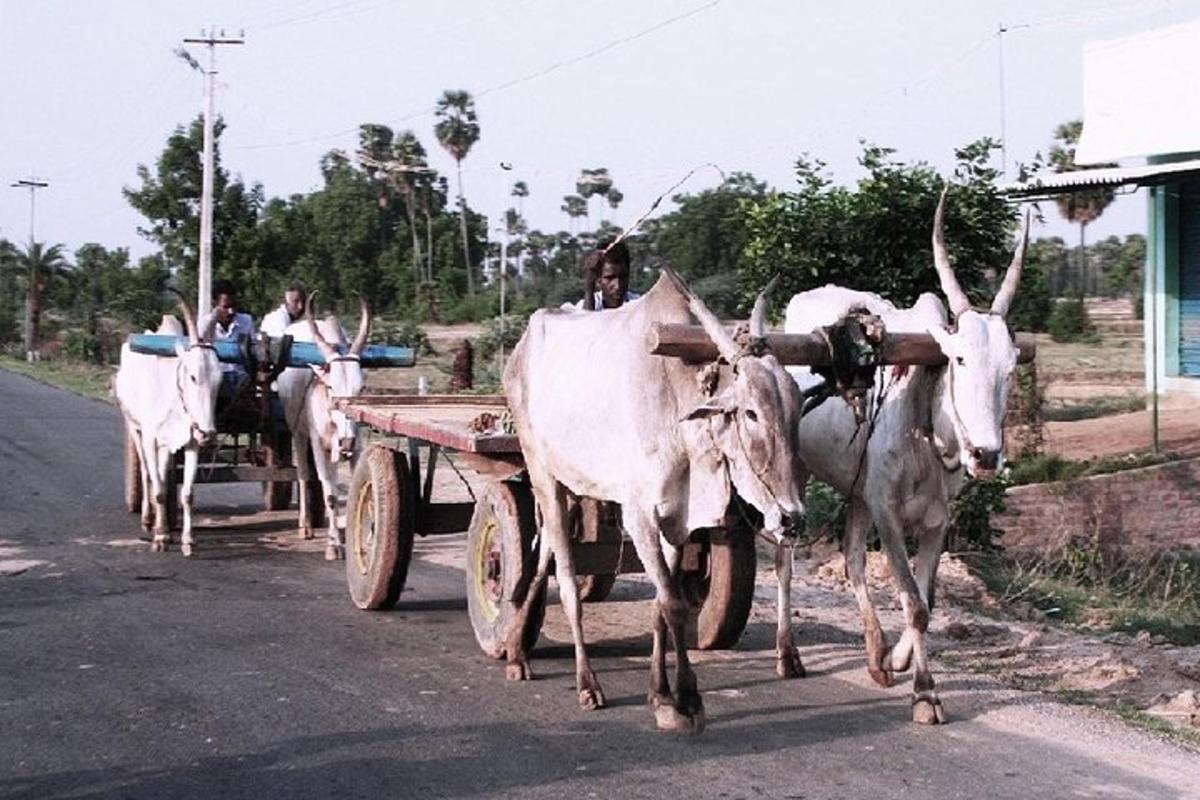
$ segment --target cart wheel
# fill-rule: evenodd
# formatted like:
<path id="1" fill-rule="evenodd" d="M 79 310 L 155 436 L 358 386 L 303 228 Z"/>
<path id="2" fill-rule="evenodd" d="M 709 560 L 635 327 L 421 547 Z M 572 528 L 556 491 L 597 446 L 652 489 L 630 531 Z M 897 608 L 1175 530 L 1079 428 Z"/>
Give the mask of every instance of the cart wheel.
<path id="1" fill-rule="evenodd" d="M 688 626 L 689 646 L 704 650 L 728 649 L 735 645 L 746 625 L 752 606 L 757 566 L 753 532 L 744 523 L 738 522 L 732 528 L 714 530 L 705 544 L 701 570 L 697 572 L 684 572 L 682 576 L 683 591 L 696 611 L 694 623 Z"/>
<path id="2" fill-rule="evenodd" d="M 407 463 L 403 455 L 381 445 L 373 445 L 359 461 L 349 486 L 346 534 L 346 575 L 351 598 L 357 607 L 364 610 L 388 609 L 396 604 L 404 587 L 413 549 L 414 529 L 413 505 L 406 489 L 409 485 Z"/>
<path id="3" fill-rule="evenodd" d="M 262 484 L 265 510 L 272 511 L 287 509 L 292 501 L 293 483 L 289 481 L 264 481 Z M 275 446 L 264 435 L 261 448 L 265 451 L 265 466 L 272 468 L 285 467 L 291 467 L 291 443 L 289 437 L 279 437 Z"/>
<path id="4" fill-rule="evenodd" d="M 489 657 L 500 659 L 506 656 L 505 644 L 510 627 L 536 570 L 537 557 L 533 545 L 536 529 L 533 500 L 528 484 L 493 481 L 477 499 L 467 538 L 466 573 L 468 608 L 471 624 L 480 647 Z M 546 588 L 545 582 L 531 609 L 524 644 L 526 652 L 532 650 L 540 633 L 545 610 Z"/>
<path id="5" fill-rule="evenodd" d="M 603 503 L 590 498 L 580 498 L 580 513 L 576 516 L 581 527 L 576 538 L 583 542 L 597 542 L 611 544 L 620 544 L 623 536 L 621 525 L 619 506 L 613 503 Z M 609 574 L 596 574 L 577 577 L 576 581 L 581 601 L 596 603 L 605 600 L 615 584 L 617 577 L 616 572 Z"/>
<path id="6" fill-rule="evenodd" d="M 126 429 L 125 440 L 124 467 L 124 495 L 126 510 L 131 513 L 141 513 L 142 493 L 141 467 L 137 447 L 132 435 Z"/>

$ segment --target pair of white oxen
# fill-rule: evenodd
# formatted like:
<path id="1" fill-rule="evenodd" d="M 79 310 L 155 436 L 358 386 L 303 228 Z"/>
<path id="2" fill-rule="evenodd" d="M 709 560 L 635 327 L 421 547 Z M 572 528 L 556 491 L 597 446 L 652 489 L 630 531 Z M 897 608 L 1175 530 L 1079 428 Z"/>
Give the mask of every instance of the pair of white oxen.
<path id="1" fill-rule="evenodd" d="M 932 238 L 935 267 L 951 313 L 934 294 L 922 295 L 911 308 L 899 309 L 877 295 L 831 286 L 797 294 L 788 305 L 785 330 L 806 334 L 860 308 L 880 316 L 889 332 L 930 332 L 946 357 L 947 365 L 878 369 L 871 422 L 860 427 L 848 402 L 827 400 L 801 418 L 802 390 L 820 382 L 807 368 L 784 369 L 766 345 L 765 295 L 758 296 L 749 323 L 749 336 L 738 341 L 688 288 L 669 270 L 641 300 L 598 314 L 537 311 L 509 360 L 503 381 L 543 524 L 538 566 L 505 645 L 509 679 L 531 678 L 524 632 L 553 558 L 561 601 L 574 638 L 578 700 L 584 708 L 600 708 L 606 701 L 586 654 L 567 523 L 567 493 L 620 503 L 624 527 L 656 589 L 649 699 L 660 729 L 697 733 L 704 728 L 704 707 L 685 644 L 686 605 L 675 577 L 682 547 L 691 531 L 720 525 L 734 493 L 758 509 L 778 544 L 777 671 L 782 678 L 805 674 L 790 627 L 791 531 L 803 518 L 802 493 L 810 474 L 828 483 L 849 500 L 844 545 L 846 566 L 864 621 L 869 673 L 880 685 L 892 686 L 895 673 L 914 668 L 912 719 L 931 725 L 945 720 L 928 663 L 925 638 L 951 503 L 967 475 L 989 475 L 1001 466 L 1002 428 L 1010 379 L 1019 354 L 1004 319 L 1020 280 L 1028 223 L 990 310 L 973 310 L 954 274 L 943 239 L 944 192 L 935 215 Z M 905 631 L 893 647 L 887 647 L 865 582 L 865 550 L 872 523 L 878 529 L 905 612 Z M 645 341 L 653 323 L 690 323 L 695 316 L 730 367 L 714 382 L 712 367 L 648 354 Z M 675 651 L 674 692 L 666 672 L 667 629 Z M 918 540 L 915 572 L 907 560 L 906 536 Z M 608 366 L 596 368 L 601 353 Z"/>
<path id="2" fill-rule="evenodd" d="M 177 300 L 186 324 L 187 344 L 177 341 L 175 358 L 136 353 L 125 343 L 113 389 L 141 463 L 143 528 L 153 532 L 152 550 L 164 551 L 172 540 L 166 514 L 167 473 L 172 453 L 183 450 L 184 466 L 179 496 L 182 513 L 181 550 L 186 557 L 193 553 L 192 500 L 200 448 L 215 443 L 217 434 L 215 409 L 222 371 L 212 340 L 212 321 L 201 331 L 183 296 Z M 313 536 L 306 484 L 312 479 L 307 455 L 311 450 L 328 520 L 326 558 L 332 560 L 345 555 L 336 524 L 336 463 L 353 452 L 355 436 L 354 424 L 334 406 L 334 398 L 355 396 L 362 391 L 364 380 L 359 357 L 369 335 L 371 316 L 367 303 L 361 300 L 362 316 L 355 340 L 347 346 L 341 326 L 330 316 L 316 323 L 311 315 L 311 299 L 306 319 L 290 325 L 284 332 L 296 341 L 316 342 L 325 360 L 325 364 L 283 370 L 275 384 L 292 438 L 293 459 L 301 484 L 299 493 L 300 525 L 305 539 Z M 167 317 L 157 333 L 185 335 L 177 320 Z"/>

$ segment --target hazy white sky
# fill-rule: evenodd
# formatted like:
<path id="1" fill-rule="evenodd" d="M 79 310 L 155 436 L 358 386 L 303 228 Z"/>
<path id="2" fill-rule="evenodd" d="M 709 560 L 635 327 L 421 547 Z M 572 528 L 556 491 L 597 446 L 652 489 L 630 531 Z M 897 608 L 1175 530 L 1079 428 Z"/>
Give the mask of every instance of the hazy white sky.
<path id="1" fill-rule="evenodd" d="M 559 207 L 582 167 L 608 167 L 626 202 L 609 219 L 626 226 L 691 168 L 711 161 L 727 172 L 747 170 L 776 187 L 789 188 L 795 156 L 805 150 L 826 160 L 838 182 L 855 180 L 859 138 L 897 148 L 901 157 L 949 168 L 954 146 L 1001 131 L 998 23 L 1012 28 L 1003 38 L 1009 161 L 1027 160 L 1049 146 L 1055 124 L 1080 115 L 1082 44 L 1200 17 L 1200 0 L 973 0 L 969 2 L 786 2 L 782 0 L 616 0 L 600 3 L 537 0 L 430 2 L 391 0 L 210 0 L 204 2 L 0 0 L 0 179 L 0 236 L 24 242 L 28 234 L 28 193 L 7 185 L 32 173 L 51 182 L 37 199 L 37 238 L 75 248 L 89 240 L 149 253 L 120 189 L 135 182 L 137 163 L 152 164 L 171 129 L 200 112 L 202 79 L 171 53 L 183 39 L 210 25 L 245 31 L 245 46 L 219 48 L 219 107 L 228 124 L 222 147 L 226 167 L 275 196 L 319 187 L 318 159 L 332 147 L 354 150 L 359 123 L 378 122 L 414 130 L 430 152 L 433 165 L 452 177 L 453 162 L 432 136 L 434 102 L 445 88 L 464 88 L 475 94 L 483 136 L 463 165 L 468 201 L 487 214 L 500 209 L 512 180 L 525 179 L 532 190 L 524 209 L 532 226 L 551 231 L 567 227 Z M 1140 195 L 1119 200 L 1090 231 L 1089 237 L 1144 230 L 1145 204 Z M 1048 224 L 1034 235 L 1078 235 L 1047 208 Z M 718 182 L 717 172 L 704 168 L 682 188 L 695 191 Z M 500 173 L 500 160 L 516 165 L 510 176 Z"/>

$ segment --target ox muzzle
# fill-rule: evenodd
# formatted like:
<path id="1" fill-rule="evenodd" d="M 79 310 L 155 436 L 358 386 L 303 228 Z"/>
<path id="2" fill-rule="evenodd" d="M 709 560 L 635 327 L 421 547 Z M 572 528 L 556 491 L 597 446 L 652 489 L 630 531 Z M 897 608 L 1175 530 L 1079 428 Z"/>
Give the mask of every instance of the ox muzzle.
<path id="1" fill-rule="evenodd" d="M 204 447 L 214 445 L 217 439 L 217 431 L 214 429 L 203 429 L 196 423 L 192 423 L 191 430 L 192 439 L 200 446 Z"/>

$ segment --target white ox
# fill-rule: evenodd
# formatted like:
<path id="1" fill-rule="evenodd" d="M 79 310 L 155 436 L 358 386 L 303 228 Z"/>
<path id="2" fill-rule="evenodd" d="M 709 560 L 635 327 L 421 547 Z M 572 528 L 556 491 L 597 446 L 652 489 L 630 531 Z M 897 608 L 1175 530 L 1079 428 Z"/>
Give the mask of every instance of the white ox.
<path id="1" fill-rule="evenodd" d="M 799 453 L 813 476 L 831 485 L 849 500 L 843 548 L 846 567 L 863 619 L 869 674 L 882 686 L 892 686 L 895 672 L 903 672 L 915 661 L 912 703 L 912 720 L 926 725 L 944 722 L 944 713 L 929 670 L 924 637 L 934 599 L 934 583 L 953 501 L 965 476 L 990 476 L 1002 466 L 1003 426 L 1010 380 L 1018 353 L 1004 319 L 1019 282 L 1028 232 L 1028 217 L 1015 254 L 989 311 L 972 309 L 955 276 L 943 240 L 944 191 L 934 216 L 933 249 L 940 284 L 953 312 L 950 326 L 942 302 L 933 294 L 923 294 L 911 308 L 899 309 L 878 295 L 830 286 L 795 295 L 788 306 L 785 327 L 787 333 L 807 333 L 831 323 L 852 310 L 864 309 L 881 317 L 888 332 L 930 332 L 949 361 L 946 366 L 893 368 L 878 371 L 874 391 L 878 412 L 859 428 L 849 405 L 833 398 L 808 413 L 800 423 Z M 864 580 L 866 545 L 872 523 L 879 533 L 905 611 L 906 627 L 896 647 L 888 650 Z M 802 389 L 820 382 L 807 368 L 791 368 Z M 918 541 L 915 572 L 909 566 L 905 545 L 907 535 Z"/>
<path id="2" fill-rule="evenodd" d="M 656 589 L 649 697 L 659 728 L 698 733 L 704 726 L 703 704 L 689 660 L 683 632 L 688 609 L 678 583 L 679 550 L 693 530 L 720 526 L 734 491 L 762 512 L 767 530 L 782 537 L 802 516 L 800 463 L 795 450 L 800 395 L 795 384 L 773 355 L 739 345 L 710 311 L 667 270 L 641 300 L 599 314 L 542 310 L 534 314 L 506 366 L 503 383 L 542 520 L 538 568 L 506 643 L 507 676 L 515 681 L 532 677 L 522 643 L 530 608 L 544 582 L 553 555 L 561 601 L 574 638 L 578 700 L 585 709 L 603 707 L 604 696 L 586 655 L 567 521 L 567 493 L 621 504 L 624 527 Z M 653 322 L 691 324 L 693 313 L 717 345 L 723 359 L 734 367 L 723 389 L 703 379 L 713 370 L 648 353 L 646 336 Z M 750 322 L 751 345 L 763 345 L 765 301 L 760 295 Z M 670 627 L 676 657 L 675 696 L 666 675 L 665 634 Z"/>
<path id="3" fill-rule="evenodd" d="M 345 349 L 344 333 L 335 318 L 328 317 L 318 323 L 313 321 L 311 294 L 306 319 L 292 324 L 284 331 L 296 341 L 314 342 L 319 348 L 326 361 L 309 369 L 288 368 L 277 377 L 277 391 L 292 438 L 292 454 L 298 477 L 299 519 L 301 534 L 305 539 L 312 539 L 312 510 L 309 506 L 308 484 L 312 479 L 307 455 L 311 451 L 322 493 L 327 522 L 326 559 L 333 560 L 344 558 L 344 548 L 337 524 L 337 497 L 336 474 L 338 462 L 353 457 L 356 437 L 356 424 L 336 408 L 335 400 L 359 395 L 365 383 L 359 356 L 367 341 L 371 322 L 371 313 L 366 301 L 360 298 L 361 312 L 360 328 L 354 340 L 343 355 L 330 341 Z"/>
<path id="4" fill-rule="evenodd" d="M 175 358 L 134 353 L 127 342 L 122 347 L 119 368 L 114 380 L 114 392 L 140 460 L 142 485 L 142 526 L 153 531 L 152 551 L 165 551 L 171 540 L 166 511 L 167 472 L 172 452 L 183 449 L 184 469 L 180 498 L 183 513 L 181 551 L 186 557 L 192 554 L 192 500 L 199 448 L 212 442 L 216 435 L 214 411 L 221 375 L 217 355 L 211 344 L 211 329 L 200 335 L 193 314 L 181 297 L 179 304 L 187 325 L 188 344 L 177 342 Z M 160 333 L 176 333 L 165 317 Z"/>

